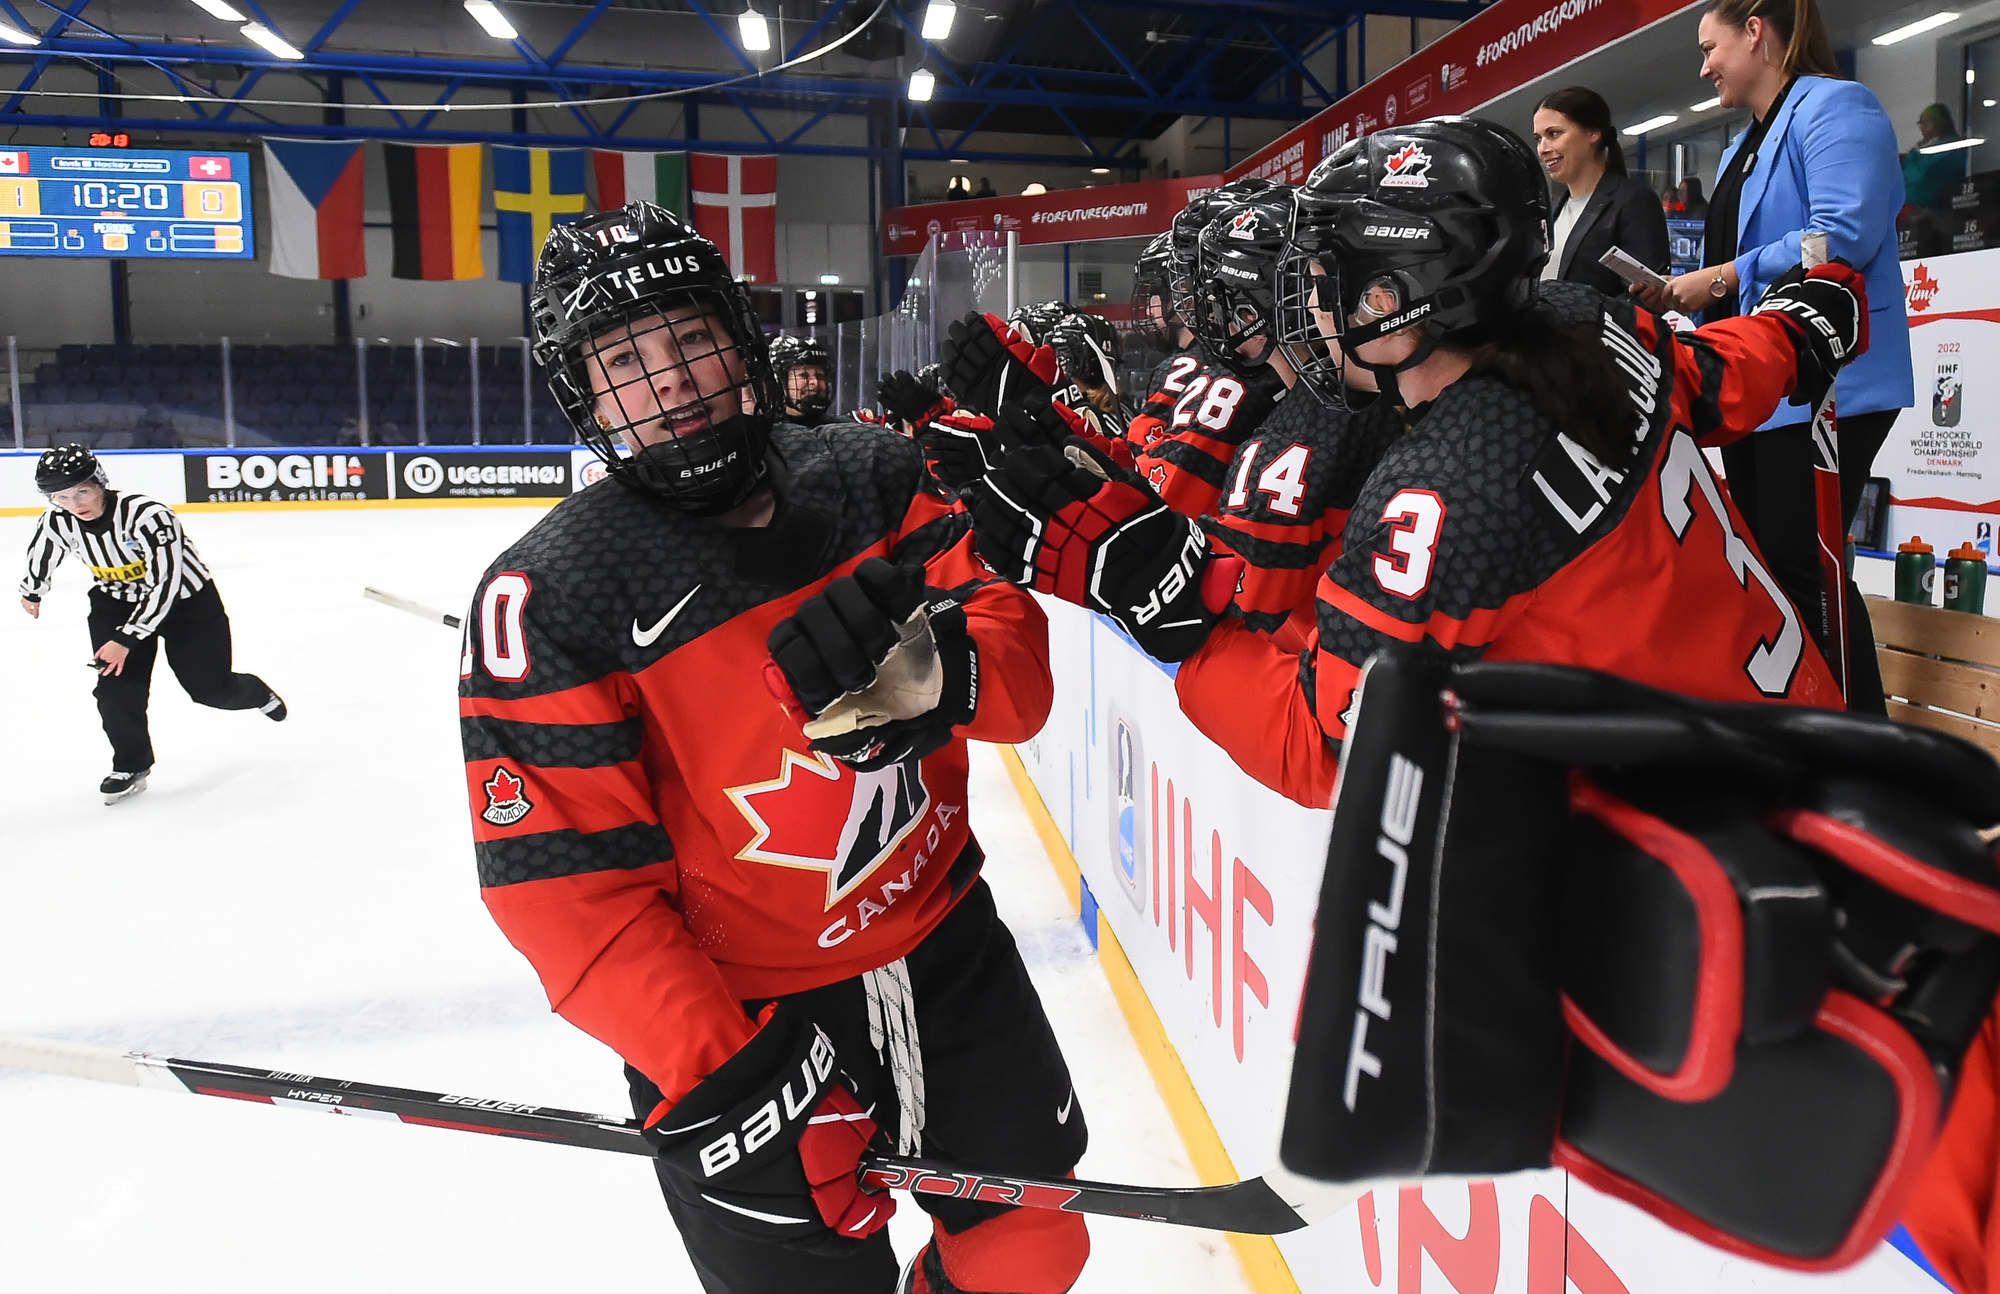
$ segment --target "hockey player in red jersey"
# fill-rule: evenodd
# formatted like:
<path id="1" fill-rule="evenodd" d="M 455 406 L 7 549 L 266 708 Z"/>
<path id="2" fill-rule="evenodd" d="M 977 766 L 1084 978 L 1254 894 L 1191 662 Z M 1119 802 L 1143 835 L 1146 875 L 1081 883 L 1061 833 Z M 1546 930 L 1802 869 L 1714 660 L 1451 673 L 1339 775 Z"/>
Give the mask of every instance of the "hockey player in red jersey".
<path id="1" fill-rule="evenodd" d="M 884 429 L 837 423 L 810 429 L 776 419 L 781 399 L 749 299 L 713 245 L 652 204 L 637 203 L 554 230 L 541 252 L 533 294 L 537 354 L 563 410 L 613 478 L 566 500 L 487 570 L 467 622 L 460 718 L 482 896 L 498 925 L 534 966 L 556 1011 L 621 1054 L 671 1214 L 709 1294 L 805 1290 L 889 1294 L 899 1277 L 884 1227 L 894 1201 L 858 1188 L 857 1161 L 868 1146 L 1060 1176 L 1080 1158 L 1086 1138 L 1066 1067 L 1013 943 L 979 874 L 983 856 L 967 825 L 967 738 L 1019 742 L 1041 727 L 1051 700 L 1044 619 L 1032 599 L 980 567 L 958 503 L 926 489 L 918 446 Z M 923 1197 L 935 1235 L 902 1280 L 921 1293 L 1062 1294 L 1082 1269 L 1088 1238 L 1074 1215 Z M 886 698 L 874 685 L 879 670 L 911 684 Z"/>
<path id="2" fill-rule="evenodd" d="M 1022 450 L 983 481 L 974 506 L 982 551 L 1001 573 L 1114 616 L 1156 658 L 1181 661 L 1176 683 L 1184 711 L 1252 776 L 1307 806 L 1329 803 L 1346 713 L 1362 663 L 1386 643 L 1416 643 L 1455 659 L 1526 659 L 1588 666 L 1693 697 L 1840 706 L 1839 692 L 1795 609 L 1772 578 L 1700 451 L 1756 427 L 1784 397 L 1814 398 L 1867 340 L 1860 278 L 1838 263 L 1781 279 L 1753 314 L 1679 337 L 1626 302 L 1552 288 L 1533 309 L 1546 248 L 1544 183 L 1525 144 L 1500 127 L 1445 117 L 1367 136 L 1324 161 L 1303 188 L 1297 238 L 1307 255 L 1292 259 L 1276 290 L 1335 340 L 1317 347 L 1322 366 L 1362 365 L 1413 423 L 1374 464 L 1348 513 L 1341 551 L 1319 582 L 1316 640 L 1294 657 L 1226 612 L 1235 583 L 1233 561 L 1216 562 L 1203 533 L 1135 481 L 1080 453 Z"/>

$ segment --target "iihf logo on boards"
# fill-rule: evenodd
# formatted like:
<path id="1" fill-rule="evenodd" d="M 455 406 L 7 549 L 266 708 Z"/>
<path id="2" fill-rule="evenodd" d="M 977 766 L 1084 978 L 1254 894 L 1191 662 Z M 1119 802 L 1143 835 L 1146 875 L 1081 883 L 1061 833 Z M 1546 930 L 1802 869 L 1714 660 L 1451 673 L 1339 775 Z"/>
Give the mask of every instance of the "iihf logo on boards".
<path id="1" fill-rule="evenodd" d="M 489 802 L 480 815 L 485 821 L 498 826 L 513 825 L 528 815 L 535 805 L 525 797 L 523 781 L 503 766 L 495 768 L 494 776 L 482 785 Z"/>

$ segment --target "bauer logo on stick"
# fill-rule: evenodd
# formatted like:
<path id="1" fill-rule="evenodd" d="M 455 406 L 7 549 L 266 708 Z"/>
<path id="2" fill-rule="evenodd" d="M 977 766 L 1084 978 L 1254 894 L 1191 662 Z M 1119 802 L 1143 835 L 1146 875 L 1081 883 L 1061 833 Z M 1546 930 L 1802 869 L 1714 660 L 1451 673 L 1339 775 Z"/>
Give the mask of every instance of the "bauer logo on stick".
<path id="1" fill-rule="evenodd" d="M 493 777 L 482 785 L 489 801 L 480 816 L 489 823 L 499 826 L 508 826 L 518 822 L 530 813 L 535 805 L 525 797 L 523 781 L 503 766 L 496 768 Z"/>

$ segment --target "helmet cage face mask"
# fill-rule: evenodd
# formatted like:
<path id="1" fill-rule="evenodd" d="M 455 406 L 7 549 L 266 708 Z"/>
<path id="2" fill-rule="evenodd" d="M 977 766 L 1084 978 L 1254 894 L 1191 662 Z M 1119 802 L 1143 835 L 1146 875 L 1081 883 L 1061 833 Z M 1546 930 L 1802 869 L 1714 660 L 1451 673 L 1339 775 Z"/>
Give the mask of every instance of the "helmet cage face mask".
<path id="1" fill-rule="evenodd" d="M 558 228 L 544 248 L 535 290 L 536 357 L 548 374 L 551 390 L 580 440 L 596 452 L 614 478 L 694 515 L 715 515 L 740 505 L 766 480 L 769 431 L 780 405 L 778 386 L 747 293 L 731 279 L 716 249 L 662 209 L 636 202 L 619 211 Z"/>
<path id="2" fill-rule="evenodd" d="M 1188 322 L 1205 349 L 1220 364 L 1239 376 L 1250 377 L 1269 362 L 1278 345 L 1276 275 L 1290 231 L 1289 209 L 1280 213 L 1275 204 L 1233 207 L 1213 219 L 1199 239 L 1195 277 L 1202 291 Z"/>
<path id="3" fill-rule="evenodd" d="M 1171 234 L 1161 234 L 1151 241 L 1135 263 L 1131 307 L 1132 331 L 1143 345 L 1159 350 L 1173 349 L 1172 331 L 1178 326 L 1185 326 L 1174 310 L 1171 282 Z"/>

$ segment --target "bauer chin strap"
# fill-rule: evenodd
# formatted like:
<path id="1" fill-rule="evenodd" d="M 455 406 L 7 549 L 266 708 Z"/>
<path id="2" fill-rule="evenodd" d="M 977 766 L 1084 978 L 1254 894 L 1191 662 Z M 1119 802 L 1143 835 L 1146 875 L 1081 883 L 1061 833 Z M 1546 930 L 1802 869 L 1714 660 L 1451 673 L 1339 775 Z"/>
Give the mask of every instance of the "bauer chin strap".
<path id="1" fill-rule="evenodd" d="M 1337 339 L 1346 361 L 1366 370 L 1376 378 L 1380 393 L 1399 406 L 1408 407 L 1399 389 L 1397 375 L 1422 363 L 1435 352 L 1441 339 L 1427 328 L 1421 335 L 1417 347 L 1410 356 L 1395 364 L 1378 364 L 1361 359 L 1358 352 L 1360 346 L 1419 324 L 1435 311 L 1435 297 L 1426 297 L 1404 308 L 1357 325 L 1350 324 L 1342 328 Z M 1356 407 L 1346 400 L 1346 385 L 1343 378 L 1342 387 L 1343 402 L 1351 409 Z"/>

